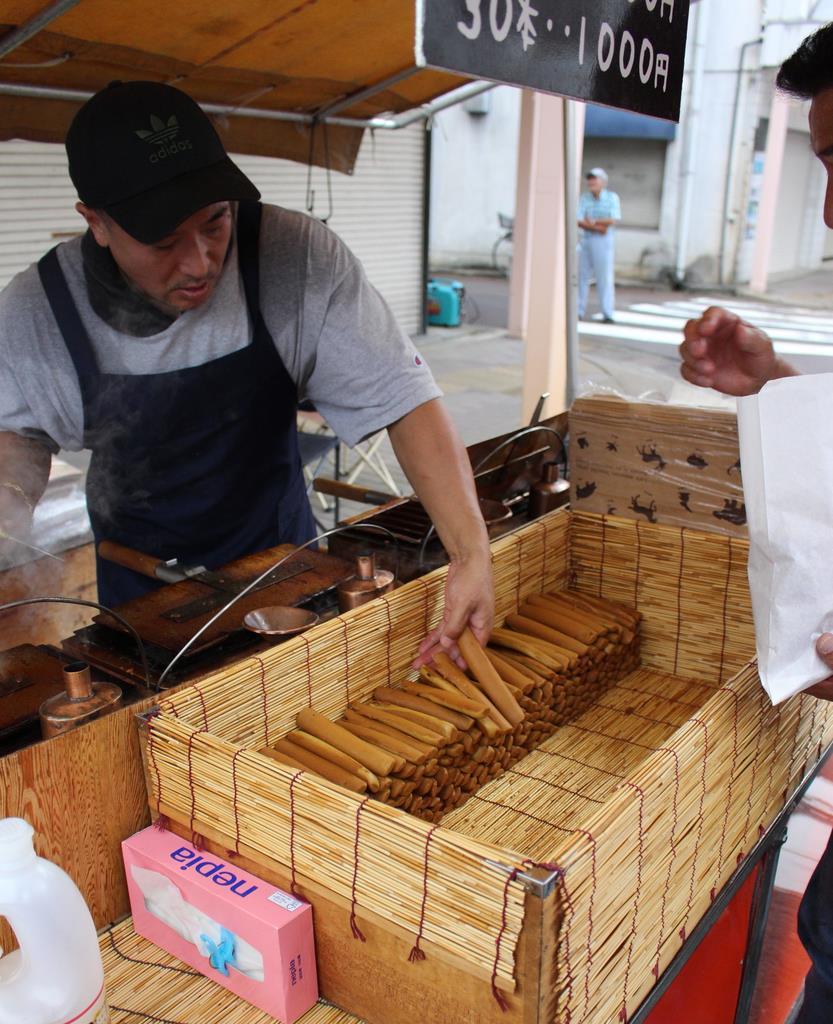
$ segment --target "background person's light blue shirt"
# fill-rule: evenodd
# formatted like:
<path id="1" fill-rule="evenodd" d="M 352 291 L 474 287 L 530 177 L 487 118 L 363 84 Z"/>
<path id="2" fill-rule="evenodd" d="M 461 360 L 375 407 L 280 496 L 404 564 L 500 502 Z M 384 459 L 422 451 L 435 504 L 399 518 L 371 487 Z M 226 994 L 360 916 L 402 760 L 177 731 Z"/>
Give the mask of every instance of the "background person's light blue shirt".
<path id="1" fill-rule="evenodd" d="M 588 219 L 593 221 L 606 220 L 621 221 L 621 208 L 618 194 L 607 189 L 603 189 L 597 199 L 590 191 L 583 192 L 580 197 L 578 207 L 578 220 Z M 582 229 L 584 234 L 589 235 L 595 233 Z"/>

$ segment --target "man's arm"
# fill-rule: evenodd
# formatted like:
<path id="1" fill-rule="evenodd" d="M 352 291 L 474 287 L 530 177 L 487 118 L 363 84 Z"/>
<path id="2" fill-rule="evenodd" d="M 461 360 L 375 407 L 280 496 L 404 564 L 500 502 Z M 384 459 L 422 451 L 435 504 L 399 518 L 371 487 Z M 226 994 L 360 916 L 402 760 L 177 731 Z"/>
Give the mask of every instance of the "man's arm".
<path id="1" fill-rule="evenodd" d="M 585 199 L 583 194 L 579 197 L 578 210 L 578 226 L 586 230 L 591 231 L 596 230 L 595 221 L 589 216 Z"/>
<path id="2" fill-rule="evenodd" d="M 491 632 L 494 609 L 494 595 L 488 534 L 479 505 L 468 456 L 447 411 L 439 399 L 421 405 L 391 425 L 388 430 L 397 457 L 412 486 L 425 507 L 450 558 L 443 619 L 421 645 L 417 663 L 429 661 L 433 650 L 439 647 L 456 653 L 456 640 L 467 624 L 484 645 Z"/>
<path id="3" fill-rule="evenodd" d="M 28 534 L 33 512 L 47 485 L 51 463 L 51 451 L 39 441 L 6 431 L 0 431 L 0 538 L 4 532 L 16 537 Z"/>

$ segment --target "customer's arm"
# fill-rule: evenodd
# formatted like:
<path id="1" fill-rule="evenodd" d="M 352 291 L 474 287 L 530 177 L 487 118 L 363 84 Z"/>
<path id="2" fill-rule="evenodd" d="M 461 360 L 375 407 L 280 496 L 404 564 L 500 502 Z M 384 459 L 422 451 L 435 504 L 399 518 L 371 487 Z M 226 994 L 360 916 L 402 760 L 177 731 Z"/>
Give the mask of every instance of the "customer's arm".
<path id="1" fill-rule="evenodd" d="M 418 662 L 430 660 L 431 652 L 438 647 L 456 653 L 456 640 L 467 624 L 483 644 L 491 633 L 494 610 L 494 595 L 488 534 L 480 508 L 468 457 L 451 419 L 441 401 L 437 399 L 422 404 L 389 427 L 389 434 L 397 457 L 412 486 L 427 510 L 450 559 L 443 618 L 421 645 Z"/>

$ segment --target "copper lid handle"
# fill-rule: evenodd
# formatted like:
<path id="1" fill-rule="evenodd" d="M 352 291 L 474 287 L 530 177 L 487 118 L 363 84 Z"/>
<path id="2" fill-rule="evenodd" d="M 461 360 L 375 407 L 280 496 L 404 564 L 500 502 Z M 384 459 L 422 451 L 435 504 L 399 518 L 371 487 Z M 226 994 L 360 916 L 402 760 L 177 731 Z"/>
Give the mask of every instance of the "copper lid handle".
<path id="1" fill-rule="evenodd" d="M 64 666 L 63 670 L 66 692 L 69 697 L 74 700 L 82 700 L 91 698 L 94 692 L 91 678 L 89 665 L 82 661 L 76 661 Z"/>
<path id="2" fill-rule="evenodd" d="M 356 560 L 356 577 L 361 580 L 373 580 L 376 575 L 375 554 L 365 552 L 357 555 Z"/>

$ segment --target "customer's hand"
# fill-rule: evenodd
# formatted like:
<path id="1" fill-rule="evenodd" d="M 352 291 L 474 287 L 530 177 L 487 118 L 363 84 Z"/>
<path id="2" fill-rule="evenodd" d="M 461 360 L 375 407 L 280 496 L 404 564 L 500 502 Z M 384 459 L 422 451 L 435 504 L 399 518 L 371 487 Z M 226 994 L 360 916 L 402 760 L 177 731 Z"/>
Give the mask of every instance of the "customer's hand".
<path id="1" fill-rule="evenodd" d="M 775 377 L 792 375 L 793 370 L 777 358 L 771 341 L 765 333 L 742 320 L 736 315 L 720 307 L 709 307 L 699 319 L 689 320 L 684 329 L 684 341 L 679 349 L 682 361 L 681 372 L 683 378 L 695 385 L 713 388 L 728 395 L 743 396 L 757 393 L 765 382 Z"/>
<path id="2" fill-rule="evenodd" d="M 825 633 L 816 641 L 816 650 L 819 656 L 833 672 L 833 633 Z M 804 691 L 810 695 L 825 700 L 833 700 L 833 675 L 827 679 L 823 680 Z"/>

